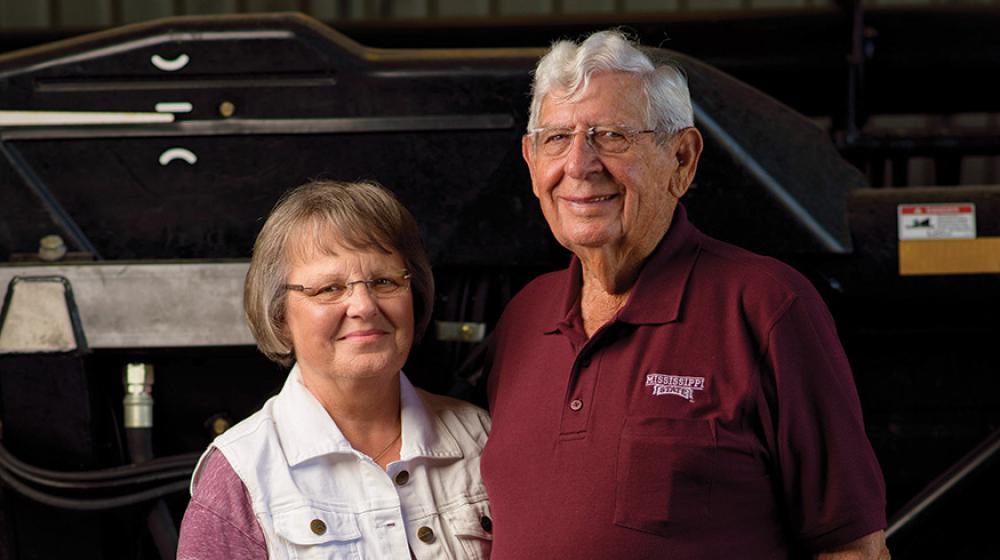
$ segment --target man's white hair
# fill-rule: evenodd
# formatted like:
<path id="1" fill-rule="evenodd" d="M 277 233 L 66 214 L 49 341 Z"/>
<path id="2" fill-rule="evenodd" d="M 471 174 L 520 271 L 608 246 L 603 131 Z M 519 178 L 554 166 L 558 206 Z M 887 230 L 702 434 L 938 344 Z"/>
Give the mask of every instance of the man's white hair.
<path id="1" fill-rule="evenodd" d="M 549 94 L 557 102 L 573 102 L 584 94 L 593 75 L 606 72 L 622 72 L 639 76 L 647 102 L 644 126 L 670 135 L 694 124 L 690 96 L 685 75 L 681 69 L 672 63 L 657 65 L 619 30 L 607 30 L 593 33 L 580 43 L 565 40 L 555 42 L 548 53 L 541 58 L 535 69 L 528 125 L 529 131 L 537 128 L 542 100 Z"/>

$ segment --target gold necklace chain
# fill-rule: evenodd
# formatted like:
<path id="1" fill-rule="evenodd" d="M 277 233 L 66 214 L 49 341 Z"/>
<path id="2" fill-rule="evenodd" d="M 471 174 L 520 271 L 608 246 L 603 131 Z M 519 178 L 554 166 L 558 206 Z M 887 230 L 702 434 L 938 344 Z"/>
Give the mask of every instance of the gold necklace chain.
<path id="1" fill-rule="evenodd" d="M 379 458 L 387 452 L 390 448 L 401 436 L 401 428 L 398 434 L 377 454 L 372 458 L 373 462 L 377 463 Z"/>

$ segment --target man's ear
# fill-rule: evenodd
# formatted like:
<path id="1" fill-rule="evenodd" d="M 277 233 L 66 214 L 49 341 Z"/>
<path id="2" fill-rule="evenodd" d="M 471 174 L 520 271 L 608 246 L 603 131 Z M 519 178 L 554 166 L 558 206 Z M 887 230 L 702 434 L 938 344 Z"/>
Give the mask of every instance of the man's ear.
<path id="1" fill-rule="evenodd" d="M 522 156 L 528 168 L 531 178 L 532 186 L 532 190 L 537 198 L 539 194 L 535 186 L 535 162 L 536 154 L 531 135 L 526 134 L 522 136 Z"/>
<path id="2" fill-rule="evenodd" d="M 699 159 L 703 149 L 703 140 L 699 131 L 693 127 L 689 127 L 680 131 L 672 141 L 674 156 L 676 160 L 676 167 L 670 181 L 669 188 L 674 197 L 680 199 L 687 191 L 694 179 Z"/>

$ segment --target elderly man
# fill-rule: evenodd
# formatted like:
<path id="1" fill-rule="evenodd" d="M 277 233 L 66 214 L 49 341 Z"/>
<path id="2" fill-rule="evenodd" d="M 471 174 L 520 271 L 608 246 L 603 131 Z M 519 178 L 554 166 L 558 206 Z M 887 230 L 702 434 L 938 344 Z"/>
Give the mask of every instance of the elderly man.
<path id="1" fill-rule="evenodd" d="M 620 33 L 600 31 L 579 44 L 559 41 L 537 65 L 528 133 L 523 137 L 523 152 L 541 208 L 557 240 L 575 255 L 568 269 L 537 278 L 512 301 L 496 329 L 489 367 L 489 400 L 494 424 L 481 464 L 494 515 L 493 559 L 585 558 L 756 559 L 884 559 L 885 495 L 881 472 L 866 436 L 850 369 L 823 301 L 806 279 L 786 265 L 704 236 L 689 222 L 679 201 L 693 180 L 702 148 L 683 74 L 670 65 L 657 67 Z"/>

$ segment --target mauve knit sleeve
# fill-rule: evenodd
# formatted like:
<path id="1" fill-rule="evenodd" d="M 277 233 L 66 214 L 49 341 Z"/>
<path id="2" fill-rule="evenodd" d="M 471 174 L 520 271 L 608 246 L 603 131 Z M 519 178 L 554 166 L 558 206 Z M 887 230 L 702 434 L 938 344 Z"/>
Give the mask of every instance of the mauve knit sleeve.
<path id="1" fill-rule="evenodd" d="M 245 486 L 222 454 L 214 449 L 206 459 L 181 525 L 177 558 L 181 560 L 235 559 L 248 560 L 266 559 L 268 555 L 263 533 L 253 513 L 251 499 Z"/>

